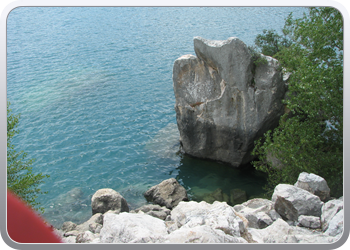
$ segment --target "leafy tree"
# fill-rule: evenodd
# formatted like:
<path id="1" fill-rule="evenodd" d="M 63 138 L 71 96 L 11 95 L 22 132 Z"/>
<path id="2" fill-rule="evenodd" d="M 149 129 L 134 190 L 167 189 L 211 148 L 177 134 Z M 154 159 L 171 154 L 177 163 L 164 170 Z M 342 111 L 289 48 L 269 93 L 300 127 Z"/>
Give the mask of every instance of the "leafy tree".
<path id="1" fill-rule="evenodd" d="M 255 40 L 255 45 L 260 48 L 261 48 L 261 53 L 268 56 L 273 56 L 279 52 L 283 49 L 291 46 L 292 42 L 284 33 L 284 36 L 278 35 L 275 30 L 268 30 L 264 29 L 262 34 L 257 35 L 256 39 Z"/>
<path id="2" fill-rule="evenodd" d="M 304 14 L 302 18 L 296 19 L 290 14 L 286 21 L 283 31 L 290 41 L 289 46 L 285 46 L 274 55 L 280 62 L 282 67 L 288 72 L 292 73 L 288 82 L 288 92 L 285 104 L 290 111 L 282 116 L 278 128 L 265 134 L 264 138 L 257 141 L 253 153 L 258 156 L 259 160 L 253 163 L 255 167 L 268 173 L 268 195 L 278 183 L 285 183 L 294 184 L 302 171 L 311 172 L 324 177 L 330 187 L 333 196 L 342 196 L 343 180 L 343 22 L 341 14 L 335 8 L 323 7 L 321 8 L 309 8 L 308 14 Z"/>
<path id="3" fill-rule="evenodd" d="M 49 175 L 43 175 L 42 173 L 36 174 L 33 173 L 31 165 L 34 163 L 34 159 L 26 160 L 27 155 L 24 151 L 18 152 L 14 149 L 14 145 L 12 143 L 12 138 L 20 132 L 16 129 L 20 116 L 21 115 L 13 115 L 12 111 L 9 107 L 10 103 L 8 101 L 7 106 L 7 185 L 8 189 L 12 191 L 30 205 L 36 210 L 40 210 L 43 214 L 44 210 L 36 200 L 39 194 L 44 194 L 38 186 L 42 183 L 44 178 L 49 177 Z"/>

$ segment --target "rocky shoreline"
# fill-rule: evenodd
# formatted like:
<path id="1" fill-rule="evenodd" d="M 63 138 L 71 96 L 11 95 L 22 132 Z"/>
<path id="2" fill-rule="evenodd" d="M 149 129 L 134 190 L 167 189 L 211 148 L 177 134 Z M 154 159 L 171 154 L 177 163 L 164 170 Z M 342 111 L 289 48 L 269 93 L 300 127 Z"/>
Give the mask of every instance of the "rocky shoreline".
<path id="1" fill-rule="evenodd" d="M 126 201 L 117 191 L 110 189 L 100 189 L 92 196 L 92 217 L 87 221 L 78 225 L 70 221 L 63 223 L 62 227 L 54 230 L 64 243 L 243 243 L 333 243 L 341 238 L 343 232 L 344 210 L 343 196 L 337 199 L 330 197 L 330 191 L 325 179 L 314 174 L 301 173 L 295 185 L 279 184 L 275 189 L 271 199 L 255 198 L 237 205 L 231 206 L 224 202 L 215 201 L 211 204 L 204 201 L 198 202 L 188 200 L 186 190 L 173 178 L 164 181 L 145 192 L 144 196 L 151 203 L 130 211 Z"/>

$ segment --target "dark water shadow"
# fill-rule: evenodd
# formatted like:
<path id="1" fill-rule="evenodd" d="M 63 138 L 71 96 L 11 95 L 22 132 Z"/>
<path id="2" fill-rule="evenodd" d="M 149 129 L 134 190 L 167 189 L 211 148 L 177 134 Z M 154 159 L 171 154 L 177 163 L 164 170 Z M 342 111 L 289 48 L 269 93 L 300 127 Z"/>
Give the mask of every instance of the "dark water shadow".
<path id="1" fill-rule="evenodd" d="M 179 166 L 177 169 L 178 173 L 176 178 L 180 184 L 184 186 L 187 191 L 190 200 L 200 201 L 204 200 L 208 202 L 213 202 L 214 200 L 225 201 L 231 205 L 242 203 L 242 198 L 239 200 L 233 201 L 233 196 L 240 195 L 237 193 L 242 193 L 245 200 L 263 196 L 265 192 L 262 187 L 267 183 L 265 173 L 258 171 L 250 164 L 248 164 L 240 168 L 235 168 L 228 164 L 222 163 L 215 161 L 195 158 L 185 154 L 179 154 L 181 158 Z"/>

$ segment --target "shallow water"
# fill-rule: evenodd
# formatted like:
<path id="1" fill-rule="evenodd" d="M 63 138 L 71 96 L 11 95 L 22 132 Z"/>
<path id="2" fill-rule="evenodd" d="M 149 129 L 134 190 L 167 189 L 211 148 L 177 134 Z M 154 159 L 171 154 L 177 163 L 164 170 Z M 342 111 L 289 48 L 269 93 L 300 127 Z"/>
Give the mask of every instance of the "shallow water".
<path id="1" fill-rule="evenodd" d="M 172 69 L 174 61 L 182 55 L 193 54 L 193 36 L 201 36 L 208 39 L 224 40 L 235 35 L 249 45 L 253 45 L 255 36 L 265 29 L 281 29 L 288 14 L 293 10 L 298 16 L 306 9 L 296 8 L 195 7 L 149 8 L 112 7 L 107 8 L 35 7 L 21 7 L 14 10 L 9 14 L 7 25 L 7 95 L 14 113 L 21 113 L 19 126 L 20 134 L 13 139 L 19 150 L 24 150 L 30 158 L 35 158 L 34 171 L 51 175 L 40 188 L 49 193 L 38 198 L 47 211 L 44 215 L 49 222 L 58 227 L 65 221 L 82 222 L 91 216 L 90 198 L 100 188 L 112 188 L 124 196 L 132 209 L 147 203 L 142 194 L 150 187 L 172 177 L 177 179 L 187 190 L 191 199 L 201 199 L 203 194 L 212 192 L 219 188 L 229 195 L 231 189 L 239 188 L 246 191 L 248 198 L 263 193 L 264 177 L 255 171 L 240 171 L 220 163 L 195 159 L 179 153 L 178 135 L 174 108 L 175 100 L 172 85 Z"/>

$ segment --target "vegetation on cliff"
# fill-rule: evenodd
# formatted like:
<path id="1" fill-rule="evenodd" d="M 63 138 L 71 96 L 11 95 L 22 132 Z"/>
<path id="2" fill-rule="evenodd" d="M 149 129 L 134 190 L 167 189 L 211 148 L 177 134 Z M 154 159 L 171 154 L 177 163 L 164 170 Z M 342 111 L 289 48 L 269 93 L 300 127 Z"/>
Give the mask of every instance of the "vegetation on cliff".
<path id="1" fill-rule="evenodd" d="M 343 189 L 343 45 L 343 20 L 340 12 L 333 8 L 324 7 L 320 8 L 311 8 L 302 18 L 294 19 L 292 13 L 287 17 L 282 37 L 273 31 L 264 31 L 262 35 L 257 36 L 255 43 L 261 52 L 278 59 L 286 72 L 292 73 L 288 81 L 288 90 L 287 97 L 284 101 L 288 111 L 281 118 L 278 128 L 265 134 L 263 138 L 257 141 L 253 154 L 258 155 L 258 160 L 253 163 L 256 168 L 268 173 L 268 182 L 267 190 L 269 194 L 278 183 L 285 183 L 294 184 L 301 172 L 313 173 L 325 177 L 332 191 L 332 196 L 341 196 Z"/>
<path id="2" fill-rule="evenodd" d="M 19 133 L 19 130 L 16 130 L 19 121 L 20 115 L 14 115 L 9 107 L 10 103 L 8 101 L 7 106 L 7 188 L 17 195 L 35 209 L 39 211 L 44 212 L 44 210 L 36 200 L 39 194 L 44 194 L 38 186 L 42 183 L 44 178 L 49 177 L 49 175 L 43 175 L 42 173 L 34 174 L 31 166 L 35 159 L 26 159 L 28 153 L 22 152 L 24 151 L 17 152 L 13 143 L 12 144 L 12 140 L 15 135 Z"/>

